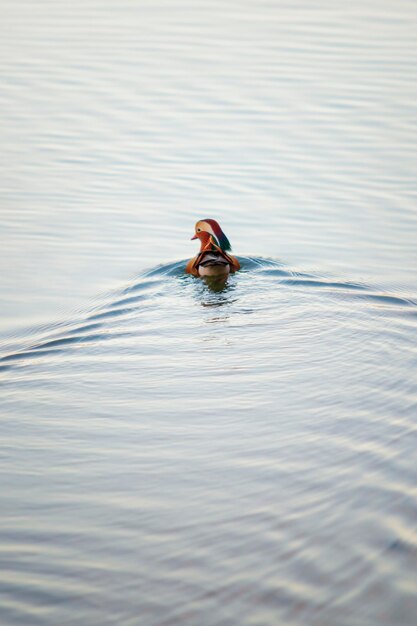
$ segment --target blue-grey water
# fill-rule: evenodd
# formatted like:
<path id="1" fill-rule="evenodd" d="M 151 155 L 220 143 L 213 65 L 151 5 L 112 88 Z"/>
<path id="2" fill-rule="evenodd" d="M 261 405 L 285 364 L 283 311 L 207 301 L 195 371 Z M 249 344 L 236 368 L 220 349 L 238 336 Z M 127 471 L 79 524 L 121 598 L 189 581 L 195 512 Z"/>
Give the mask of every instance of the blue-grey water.
<path id="1" fill-rule="evenodd" d="M 0 624 L 13 626 L 415 626 L 417 611 L 417 11 L 415 1 L 211 0 L 90 0 L 56 1 L 2 0 L 0 33 L 0 301 Z M 185 261 L 195 254 L 194 223 L 204 217 L 219 219 L 244 267 L 219 291 L 183 273 Z"/>

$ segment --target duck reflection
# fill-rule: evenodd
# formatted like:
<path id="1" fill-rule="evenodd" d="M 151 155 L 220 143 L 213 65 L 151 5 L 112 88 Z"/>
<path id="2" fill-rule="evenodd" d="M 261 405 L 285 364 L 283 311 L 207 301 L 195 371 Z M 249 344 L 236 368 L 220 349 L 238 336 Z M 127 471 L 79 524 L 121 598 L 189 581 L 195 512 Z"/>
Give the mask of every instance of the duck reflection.
<path id="1" fill-rule="evenodd" d="M 230 304 L 235 301 L 234 294 L 236 287 L 236 283 L 231 283 L 229 277 L 221 278 L 207 277 L 201 280 L 201 284 L 202 288 L 199 294 L 201 306 L 206 307 L 221 307 Z"/>
<path id="2" fill-rule="evenodd" d="M 202 281 L 210 292 L 218 294 L 223 294 L 228 292 L 231 288 L 230 282 L 228 280 L 229 276 L 211 277 L 208 276 L 204 278 L 203 277 Z"/>

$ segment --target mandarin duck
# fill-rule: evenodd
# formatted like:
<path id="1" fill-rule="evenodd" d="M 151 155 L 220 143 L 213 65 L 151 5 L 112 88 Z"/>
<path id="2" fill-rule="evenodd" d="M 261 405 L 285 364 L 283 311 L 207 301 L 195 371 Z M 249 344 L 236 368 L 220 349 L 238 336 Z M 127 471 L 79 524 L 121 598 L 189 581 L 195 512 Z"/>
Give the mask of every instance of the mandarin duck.
<path id="1" fill-rule="evenodd" d="M 228 273 L 233 273 L 241 268 L 239 262 L 234 256 L 227 253 L 231 250 L 230 242 L 215 219 L 205 219 L 197 222 L 195 226 L 195 234 L 191 240 L 199 239 L 201 244 L 200 250 L 197 256 L 192 259 L 187 263 L 185 272 L 197 277 L 211 276 L 212 277 L 227 277 Z"/>

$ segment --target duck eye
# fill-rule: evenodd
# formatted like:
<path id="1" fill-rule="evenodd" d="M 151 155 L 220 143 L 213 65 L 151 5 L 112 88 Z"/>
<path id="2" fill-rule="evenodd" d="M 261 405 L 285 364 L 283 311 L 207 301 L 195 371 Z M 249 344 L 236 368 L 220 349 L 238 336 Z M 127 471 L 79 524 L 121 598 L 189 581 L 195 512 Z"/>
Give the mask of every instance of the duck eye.
<path id="1" fill-rule="evenodd" d="M 197 232 L 201 232 L 201 228 L 199 228 L 198 227 Z"/>

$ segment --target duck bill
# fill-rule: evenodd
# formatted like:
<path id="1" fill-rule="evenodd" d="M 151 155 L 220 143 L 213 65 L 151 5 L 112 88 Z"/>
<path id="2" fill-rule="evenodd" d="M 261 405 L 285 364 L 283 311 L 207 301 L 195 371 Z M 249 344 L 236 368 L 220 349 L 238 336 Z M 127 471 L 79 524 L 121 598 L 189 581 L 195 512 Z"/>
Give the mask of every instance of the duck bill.
<path id="1" fill-rule="evenodd" d="M 190 239 L 193 240 L 194 240 L 198 238 L 196 234 Z"/>

